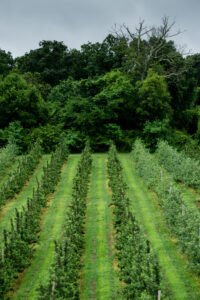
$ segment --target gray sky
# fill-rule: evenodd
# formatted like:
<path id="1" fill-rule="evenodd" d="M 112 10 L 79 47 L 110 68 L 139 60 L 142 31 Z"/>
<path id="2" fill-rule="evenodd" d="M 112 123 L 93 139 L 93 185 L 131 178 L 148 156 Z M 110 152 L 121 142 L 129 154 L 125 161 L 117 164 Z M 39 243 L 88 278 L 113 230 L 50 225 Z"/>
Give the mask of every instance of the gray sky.
<path id="1" fill-rule="evenodd" d="M 199 37 L 200 19 L 200 0 L 0 0 L 0 48 L 11 52 L 14 57 L 22 55 L 32 49 L 38 48 L 39 41 L 44 40 L 52 40 L 63 41 L 70 48 L 80 48 L 80 45 L 89 41 L 94 42 L 101 41 L 111 32 L 112 28 L 115 23 L 119 24 L 126 23 L 133 31 L 140 19 L 145 19 L 148 25 L 159 25 L 163 16 L 169 16 L 171 21 L 176 20 L 175 29 L 187 30 L 176 38 L 176 42 L 181 45 L 186 45 L 188 50 L 190 50 L 194 53 L 200 52 L 200 41 Z"/>

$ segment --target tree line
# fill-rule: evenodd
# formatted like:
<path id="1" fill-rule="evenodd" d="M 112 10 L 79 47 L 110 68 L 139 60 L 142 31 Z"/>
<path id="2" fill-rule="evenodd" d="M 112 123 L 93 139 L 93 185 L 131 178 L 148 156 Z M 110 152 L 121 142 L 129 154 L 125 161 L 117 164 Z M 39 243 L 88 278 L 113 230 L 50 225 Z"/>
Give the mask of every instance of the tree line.
<path id="1" fill-rule="evenodd" d="M 121 150 L 130 150 L 132 142 L 139 136 L 145 139 L 145 144 L 153 149 L 159 137 L 165 139 L 179 147 L 191 143 L 191 135 L 199 143 L 199 118 L 200 54 L 187 55 L 178 50 L 172 38 L 181 32 L 174 30 L 174 23 L 165 17 L 159 26 L 146 27 L 144 20 L 140 22 L 134 31 L 125 24 L 116 28 L 101 42 L 83 44 L 80 49 L 69 49 L 63 42 L 44 40 L 40 42 L 38 48 L 30 51 L 21 56 L 14 59 L 11 53 L 0 49 L 0 145 L 4 145 L 12 135 L 23 151 L 39 137 L 45 151 L 49 152 L 54 149 L 59 140 L 60 134 L 65 130 L 71 150 L 78 151 L 83 148 L 86 140 L 90 139 L 91 146 L 97 151 L 108 149 L 110 139 L 114 140 Z"/>

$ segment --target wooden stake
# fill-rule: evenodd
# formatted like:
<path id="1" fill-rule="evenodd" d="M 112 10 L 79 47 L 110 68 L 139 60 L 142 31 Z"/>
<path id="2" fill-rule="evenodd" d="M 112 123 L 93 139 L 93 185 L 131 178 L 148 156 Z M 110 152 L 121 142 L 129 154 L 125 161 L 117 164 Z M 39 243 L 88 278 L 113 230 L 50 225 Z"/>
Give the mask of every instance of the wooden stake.
<path id="1" fill-rule="evenodd" d="M 52 285 L 52 291 L 51 296 L 52 294 L 51 299 L 52 300 L 54 300 L 54 296 L 55 284 L 55 280 L 53 280 Z"/>
<path id="2" fill-rule="evenodd" d="M 161 290 L 158 290 L 158 298 L 156 299 L 161 300 Z"/>
<path id="3" fill-rule="evenodd" d="M 199 248 L 200 246 L 200 223 L 199 225 Z"/>
<path id="4" fill-rule="evenodd" d="M 170 186 L 169 191 L 170 195 L 172 191 L 172 186 Z"/>
<path id="5" fill-rule="evenodd" d="M 182 204 L 182 216 L 184 216 L 184 204 Z"/>
<path id="6" fill-rule="evenodd" d="M 2 248 L 2 261 L 4 264 L 4 248 Z"/>

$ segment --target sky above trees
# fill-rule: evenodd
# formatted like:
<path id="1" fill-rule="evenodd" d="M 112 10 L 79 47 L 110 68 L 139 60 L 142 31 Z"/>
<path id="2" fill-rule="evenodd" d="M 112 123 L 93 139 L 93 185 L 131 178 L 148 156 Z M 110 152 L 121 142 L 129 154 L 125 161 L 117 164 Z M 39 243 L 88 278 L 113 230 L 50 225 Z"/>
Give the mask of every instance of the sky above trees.
<path id="1" fill-rule="evenodd" d="M 187 1 L 177 0 L 139 0 L 66 0 L 4 0 L 0 0 L 0 48 L 10 52 L 15 56 L 19 56 L 30 50 L 38 47 L 39 40 L 54 40 L 63 41 L 70 48 L 79 48 L 81 44 L 91 41 L 91 42 L 102 41 L 111 31 L 115 23 L 119 24 L 126 23 L 130 28 L 134 28 L 138 23 L 140 19 L 145 19 L 147 25 L 157 25 L 161 22 L 161 18 L 165 15 L 170 17 L 172 21 L 176 20 L 176 28 L 185 32 L 175 38 L 176 43 L 182 45 L 187 45 L 187 49 L 195 53 L 200 52 L 200 43 L 197 34 L 200 23 L 199 15 L 200 7 L 200 0 L 194 0 Z"/>

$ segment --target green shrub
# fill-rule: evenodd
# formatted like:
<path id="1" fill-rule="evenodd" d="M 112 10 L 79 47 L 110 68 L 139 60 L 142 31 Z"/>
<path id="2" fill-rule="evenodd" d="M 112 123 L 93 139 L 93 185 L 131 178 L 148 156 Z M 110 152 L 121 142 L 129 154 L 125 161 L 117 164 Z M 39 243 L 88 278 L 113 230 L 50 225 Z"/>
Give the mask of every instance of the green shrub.
<path id="1" fill-rule="evenodd" d="M 47 124 L 47 125 L 39 127 L 40 128 L 35 128 L 30 131 L 25 138 L 25 142 L 28 148 L 34 143 L 38 140 L 43 148 L 45 153 L 49 153 L 52 151 L 54 151 L 60 140 L 60 137 L 63 131 L 62 130 L 62 126 L 61 124 L 57 125 L 53 125 Z"/>
<path id="2" fill-rule="evenodd" d="M 5 146 L 6 147 L 0 148 L 0 177 L 2 177 L 5 173 L 8 167 L 12 166 L 11 165 L 14 161 L 18 152 L 18 148 L 17 148 L 16 144 L 12 143 L 10 143 Z"/>

